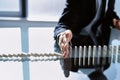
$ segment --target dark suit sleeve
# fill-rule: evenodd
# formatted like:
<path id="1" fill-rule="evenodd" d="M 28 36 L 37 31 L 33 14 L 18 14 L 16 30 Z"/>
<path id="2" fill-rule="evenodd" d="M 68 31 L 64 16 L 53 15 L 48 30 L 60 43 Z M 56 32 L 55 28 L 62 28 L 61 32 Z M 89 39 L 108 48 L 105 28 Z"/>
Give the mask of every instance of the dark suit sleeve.
<path id="1" fill-rule="evenodd" d="M 57 35 L 62 32 L 68 29 L 69 29 L 75 34 L 79 34 L 79 33 L 83 27 L 84 27 L 89 24 L 94 17 L 95 15 L 95 5 L 93 5 L 95 2 L 95 0 L 65 0 L 67 1 L 66 8 L 65 8 L 61 17 L 59 20 L 59 21 L 56 27 L 55 26 L 54 35 L 55 40 L 57 36 Z"/>
<path id="2" fill-rule="evenodd" d="M 115 0 L 109 0 L 108 9 L 106 13 L 105 18 L 103 21 L 103 24 L 101 30 L 103 42 L 104 45 L 108 45 L 109 43 L 110 36 L 111 30 L 110 26 L 114 27 L 113 24 L 113 20 L 114 18 L 119 19 L 119 18 L 114 10 L 114 6 Z"/>
<path id="3" fill-rule="evenodd" d="M 71 30 L 72 28 L 72 32 L 74 28 L 72 27 L 75 27 L 78 23 L 77 24 L 78 20 L 78 14 L 77 16 L 78 13 L 74 10 L 68 9 L 70 8 L 65 8 L 61 17 L 59 20 L 59 21 L 56 27 L 55 26 L 54 35 L 55 40 L 56 39 L 58 34 L 68 29 L 70 29 Z"/>
<path id="4" fill-rule="evenodd" d="M 109 0 L 107 13 L 106 14 L 105 19 L 106 17 L 106 22 L 114 27 L 113 24 L 113 18 L 119 19 L 119 18 L 114 10 L 115 4 L 115 0 Z"/>
<path id="5" fill-rule="evenodd" d="M 116 13 L 116 12 L 112 10 L 108 10 L 106 14 L 106 15 L 105 19 L 107 23 L 114 27 L 113 24 L 113 20 L 114 18 L 119 19 L 119 18 Z"/>

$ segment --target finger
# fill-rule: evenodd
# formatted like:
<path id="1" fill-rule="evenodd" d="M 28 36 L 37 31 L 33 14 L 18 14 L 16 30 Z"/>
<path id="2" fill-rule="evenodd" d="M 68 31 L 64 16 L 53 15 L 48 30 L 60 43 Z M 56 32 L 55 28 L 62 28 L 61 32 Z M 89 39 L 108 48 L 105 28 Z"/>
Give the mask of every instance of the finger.
<path id="1" fill-rule="evenodd" d="M 66 51 L 67 45 L 68 47 L 68 42 L 66 37 L 66 33 L 65 35 L 64 33 L 62 43 L 63 45 L 62 46 L 64 51 Z"/>
<path id="2" fill-rule="evenodd" d="M 64 46 L 66 42 L 66 37 L 64 33 L 62 36 L 61 34 L 59 41 L 60 39 L 59 43 L 62 48 Z"/>
<path id="3" fill-rule="evenodd" d="M 68 57 L 68 52 L 69 44 L 67 42 L 64 46 L 63 51 L 63 57 L 66 58 Z"/>
<path id="4" fill-rule="evenodd" d="M 60 47 L 61 51 L 62 49 L 63 44 L 64 46 L 63 41 L 63 37 L 62 34 L 59 38 L 59 43 L 58 43 Z"/>
<path id="5" fill-rule="evenodd" d="M 68 42 L 67 39 L 66 34 L 64 34 L 63 37 L 63 42 L 64 44 Z"/>
<path id="6" fill-rule="evenodd" d="M 64 58 L 67 58 L 68 56 L 69 41 L 70 40 L 69 37 L 70 37 L 68 33 L 66 32 L 62 34 L 61 34 L 59 38 L 59 45 Z"/>
<path id="7" fill-rule="evenodd" d="M 72 37 L 72 32 L 69 30 L 67 30 L 66 33 L 66 38 L 69 43 Z"/>

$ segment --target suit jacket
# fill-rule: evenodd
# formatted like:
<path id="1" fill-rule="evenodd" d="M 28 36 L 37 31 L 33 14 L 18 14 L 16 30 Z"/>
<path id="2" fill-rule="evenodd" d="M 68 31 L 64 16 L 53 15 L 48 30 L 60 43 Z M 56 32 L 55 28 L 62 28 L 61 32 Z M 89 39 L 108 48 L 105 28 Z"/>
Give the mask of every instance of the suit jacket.
<path id="1" fill-rule="evenodd" d="M 64 10 L 61 17 L 58 22 L 57 26 L 55 28 L 54 33 L 54 37 L 56 41 L 57 39 L 57 35 L 62 32 L 68 29 L 70 29 L 72 31 L 73 35 L 73 43 L 77 43 L 75 45 L 79 44 L 78 41 L 74 40 L 79 38 L 75 38 L 80 36 L 79 35 L 79 34 L 82 28 L 86 27 L 93 19 L 95 17 L 96 11 L 96 0 L 67 0 L 66 8 Z M 101 13 L 100 18 L 92 27 L 96 26 L 93 31 L 97 30 L 98 26 L 101 25 L 100 32 L 101 32 L 98 38 L 96 39 L 95 40 L 99 43 L 97 44 L 103 45 L 107 45 L 109 41 L 110 31 L 110 26 L 112 26 L 113 25 L 112 20 L 113 18 L 117 18 L 118 20 L 118 17 L 114 11 L 114 6 L 115 0 L 108 0 L 108 3 L 106 6 L 106 2 L 107 0 L 102 0 L 102 9 Z M 97 34 L 95 33 L 94 33 L 95 35 Z M 75 35 L 76 37 L 74 37 Z M 91 37 L 90 35 L 89 37 Z"/>

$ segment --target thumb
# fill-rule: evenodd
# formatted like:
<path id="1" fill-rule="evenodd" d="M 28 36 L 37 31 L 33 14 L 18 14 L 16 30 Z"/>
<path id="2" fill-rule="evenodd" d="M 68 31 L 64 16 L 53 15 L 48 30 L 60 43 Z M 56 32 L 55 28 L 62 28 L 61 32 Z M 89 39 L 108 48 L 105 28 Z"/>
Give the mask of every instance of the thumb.
<path id="1" fill-rule="evenodd" d="M 72 38 L 72 34 L 71 30 L 66 30 L 65 33 L 66 41 L 69 42 L 70 42 Z"/>

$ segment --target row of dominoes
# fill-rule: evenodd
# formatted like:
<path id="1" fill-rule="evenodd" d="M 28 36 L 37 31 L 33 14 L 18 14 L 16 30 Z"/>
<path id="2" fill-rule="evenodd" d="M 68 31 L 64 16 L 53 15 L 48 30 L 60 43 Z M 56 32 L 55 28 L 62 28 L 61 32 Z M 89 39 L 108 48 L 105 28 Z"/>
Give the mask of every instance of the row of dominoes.
<path id="1" fill-rule="evenodd" d="M 5 61 L 3 62 L 10 61 L 19 61 L 17 62 L 26 61 L 53 61 L 60 60 L 62 57 L 63 56 L 59 53 L 18 53 L 14 54 L 0 54 L 0 61 Z"/>
<path id="2" fill-rule="evenodd" d="M 72 49 L 70 52 L 71 52 L 70 57 L 71 58 L 73 59 L 74 65 L 78 65 L 79 63 L 79 66 L 83 65 L 84 67 L 87 63 L 88 66 L 92 64 L 93 65 L 104 65 L 108 63 L 110 64 L 111 62 L 115 63 L 116 61 L 120 63 L 120 47 L 119 45 L 117 49 L 117 46 L 109 46 L 103 45 L 105 46 L 87 46 L 89 47 L 83 46 L 84 47 L 80 46 L 78 47 L 76 46 L 73 48 Z"/>
<path id="3" fill-rule="evenodd" d="M 79 65 L 85 65 L 87 62 L 87 65 L 92 65 L 90 64 L 95 65 L 97 62 L 97 64 L 101 64 L 102 61 L 102 64 L 106 64 L 106 60 L 108 60 L 105 58 L 108 58 L 109 63 L 113 62 L 114 64 L 116 61 L 120 63 L 120 46 L 116 47 L 118 46 L 107 46 L 103 45 L 105 46 L 87 46 L 89 47 L 83 46 L 84 47 L 80 46 L 79 47 L 75 46 L 74 48 L 70 48 L 70 57 L 68 57 L 74 59 L 74 65 L 77 65 L 77 61 Z M 41 61 L 45 61 L 58 60 L 64 57 L 62 57 L 62 54 L 58 53 L 17 53 L 19 54 L 15 53 L 17 54 L 0 54 L 0 61 L 22 61 L 20 60 L 26 61 L 24 60 L 28 61 L 33 60 L 38 61 L 36 60 Z"/>

